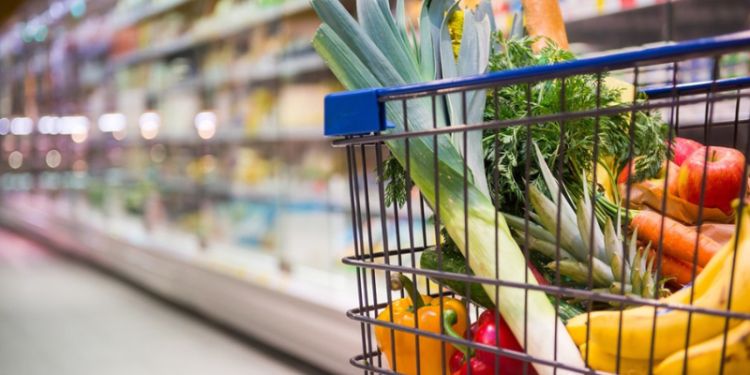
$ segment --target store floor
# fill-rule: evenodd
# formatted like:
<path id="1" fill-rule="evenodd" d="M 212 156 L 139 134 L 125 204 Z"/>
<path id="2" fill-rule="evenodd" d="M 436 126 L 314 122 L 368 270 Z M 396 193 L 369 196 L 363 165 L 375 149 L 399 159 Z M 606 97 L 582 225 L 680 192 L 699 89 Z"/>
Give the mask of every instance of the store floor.
<path id="1" fill-rule="evenodd" d="M 0 229 L 0 374 L 28 375 L 41 374 L 72 375 L 149 374 L 244 374 L 292 374 L 308 372 L 304 367 L 295 366 L 276 353 L 247 342 L 149 295 L 126 283 L 75 261 L 59 256 L 30 241 Z"/>

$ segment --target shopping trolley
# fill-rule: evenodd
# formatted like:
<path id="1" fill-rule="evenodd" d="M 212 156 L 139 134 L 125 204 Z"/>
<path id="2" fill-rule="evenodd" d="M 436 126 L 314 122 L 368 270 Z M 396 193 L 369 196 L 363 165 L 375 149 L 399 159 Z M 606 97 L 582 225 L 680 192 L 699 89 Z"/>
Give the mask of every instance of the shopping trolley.
<path id="1" fill-rule="evenodd" d="M 692 138 L 708 145 L 733 147 L 747 156 L 750 145 L 750 77 L 747 69 L 732 68 L 732 75 L 723 72 L 722 63 L 728 55 L 750 54 L 750 32 L 735 34 L 543 66 L 523 68 L 452 80 L 444 80 L 401 87 L 376 88 L 328 95 L 325 104 L 325 135 L 337 138 L 332 145 L 344 148 L 348 164 L 354 255 L 344 258 L 343 262 L 356 268 L 359 305 L 346 314 L 361 325 L 361 347 L 350 363 L 368 373 L 427 373 L 435 369 L 425 361 L 438 361 L 439 373 L 453 373 L 444 353 L 460 346 L 493 354 L 497 365 L 506 358 L 523 362 L 523 371 L 592 373 L 590 346 L 578 346 L 584 361 L 576 365 L 557 354 L 562 325 L 556 325 L 543 340 L 553 347 L 549 356 L 539 356 L 525 350 L 478 343 L 466 335 L 451 335 L 446 329 L 444 311 L 440 312 L 440 330 L 420 326 L 420 319 L 406 325 L 396 317 L 395 308 L 383 317 L 385 310 L 406 295 L 399 282 L 416 285 L 419 294 L 439 299 L 439 309 L 444 310 L 451 295 L 465 305 L 467 327 L 482 310 L 471 297 L 473 283 L 495 292 L 495 301 L 501 312 L 504 304 L 520 305 L 523 310 L 523 333 L 539 324 L 528 310 L 529 295 L 546 293 L 555 309 L 554 320 L 560 316 L 560 301 L 573 300 L 589 318 L 595 305 L 619 313 L 613 329 L 617 336 L 608 349 L 613 373 L 631 365 L 624 353 L 634 350 L 626 340 L 628 325 L 623 323 L 624 312 L 639 306 L 653 307 L 652 317 L 676 311 L 687 313 L 687 333 L 667 338 L 650 335 L 650 340 L 640 343 L 646 356 L 639 359 L 644 372 L 650 373 L 665 359 L 656 348 L 656 341 L 673 340 L 684 350 L 692 331 L 703 329 L 690 324 L 704 316 L 720 318 L 721 361 L 708 373 L 750 372 L 750 360 L 735 353 L 727 333 L 741 322 L 750 322 L 750 312 L 744 302 L 730 301 L 724 309 L 699 306 L 695 288 L 683 303 L 631 295 L 622 287 L 620 291 L 570 287 L 560 275 L 559 258 L 549 269 L 553 277 L 545 284 L 531 283 L 529 271 L 510 278 L 497 269 L 475 274 L 478 263 L 472 256 L 481 252 L 471 234 L 479 229 L 474 215 L 485 215 L 478 207 L 480 199 L 465 157 L 460 165 L 445 166 L 440 142 L 451 142 L 466 149 L 468 136 L 479 131 L 486 142 L 497 142 L 496 134 L 506 128 L 556 125 L 561 128 L 558 155 L 564 154 L 568 142 L 562 129 L 567 124 L 587 118 L 597 134 L 601 118 L 626 113 L 634 122 L 637 113 L 659 113 L 668 128 L 666 138 L 670 148 L 676 136 Z M 485 117 L 484 121 L 462 125 L 438 126 L 437 101 L 458 100 L 465 113 L 468 97 L 477 92 L 492 93 L 510 86 L 528 88 L 557 81 L 560 91 L 560 112 L 534 116 L 533 110 L 520 118 Z M 606 76 L 626 77 L 647 99 L 638 94 L 623 105 L 566 110 L 565 82 L 585 74 L 595 78 L 597 96 Z M 502 248 L 500 222 L 507 221 L 496 209 L 491 217 L 481 217 L 494 229 L 494 233 L 482 232 L 494 257 L 488 265 L 499 268 L 508 252 Z M 392 153 L 401 164 L 407 196 L 402 204 L 388 200 L 388 159 Z M 736 285 L 734 275 L 750 272 L 737 255 L 742 241 L 730 241 L 733 256 L 721 274 L 729 273 L 729 298 L 750 285 Z M 461 245 L 466 265 L 459 271 L 445 269 L 443 229 Z M 526 260 L 531 256 L 529 241 L 531 226 L 539 226 L 540 219 L 534 215 L 526 199 L 517 244 Z M 668 71 L 669 84 L 661 87 L 644 87 L 639 78 L 643 71 Z M 529 198 L 530 166 L 538 162 L 530 151 L 518 161 L 524 165 L 524 197 Z M 696 229 L 699 234 L 704 225 L 706 181 L 702 179 Z M 553 243 L 557 257 L 561 254 L 561 199 L 557 200 L 555 215 L 558 221 Z M 420 268 L 420 257 L 426 250 L 439 255 L 436 269 Z M 621 203 L 622 211 L 630 210 L 633 179 L 627 179 Z M 407 347 L 419 353 L 439 341 L 439 350 L 427 356 L 412 353 L 412 358 L 397 352 Z M 658 243 L 654 268 L 657 279 L 662 279 L 662 243 Z M 516 291 L 523 301 L 503 301 L 503 291 Z M 695 66 L 704 67 L 706 80 L 693 80 Z M 733 232 L 740 233 L 742 215 L 735 214 Z M 524 349 L 532 338 L 516 333 L 516 338 Z M 559 162 L 549 168 L 556 177 L 566 167 Z M 466 291 L 449 288 L 449 281 L 464 282 Z M 507 367 L 495 365 L 492 373 L 516 373 Z M 600 136 L 595 137 L 592 161 L 597 159 Z M 584 343 L 589 344 L 596 334 L 587 327 Z M 747 193 L 747 180 L 743 178 L 739 198 Z M 695 282 L 699 269 L 693 265 L 690 275 Z M 633 135 L 631 131 L 629 156 L 634 155 Z M 592 286 L 592 267 L 588 267 L 588 286 Z M 462 373 L 478 372 L 466 364 Z M 689 75 L 683 72 L 686 64 L 694 67 Z M 687 365 L 690 350 L 685 350 L 683 363 Z M 592 200 L 602 193 L 591 189 Z M 557 189 L 558 199 L 568 192 Z M 491 181 L 496 170 L 486 173 Z M 588 174 L 596 176 L 597 171 L 592 167 Z M 739 200 L 740 213 L 746 201 Z M 664 194 L 662 209 L 668 204 Z M 459 212 L 445 212 L 452 207 Z M 528 104 L 535 100 L 527 95 Z"/>

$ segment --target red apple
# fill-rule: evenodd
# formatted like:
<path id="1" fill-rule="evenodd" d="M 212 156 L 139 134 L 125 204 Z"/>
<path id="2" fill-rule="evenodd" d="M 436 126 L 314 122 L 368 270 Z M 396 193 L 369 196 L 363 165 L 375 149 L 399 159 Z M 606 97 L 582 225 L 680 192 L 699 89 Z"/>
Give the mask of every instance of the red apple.
<path id="1" fill-rule="evenodd" d="M 678 188 L 679 196 L 694 204 L 700 204 L 701 187 L 705 169 L 705 181 L 704 207 L 718 208 L 727 213 L 731 213 L 731 203 L 734 199 L 738 198 L 743 179 L 743 171 L 745 163 L 745 156 L 739 151 L 733 148 L 717 147 L 701 147 L 684 160 L 680 168 L 678 179 Z M 704 164 L 706 157 L 706 152 L 708 152 L 707 164 Z"/>
<path id="2" fill-rule="evenodd" d="M 696 150 L 704 146 L 701 143 L 687 138 L 676 137 L 673 141 L 671 149 L 673 154 L 673 162 L 679 166 L 681 166 L 685 159 L 686 159 Z"/>

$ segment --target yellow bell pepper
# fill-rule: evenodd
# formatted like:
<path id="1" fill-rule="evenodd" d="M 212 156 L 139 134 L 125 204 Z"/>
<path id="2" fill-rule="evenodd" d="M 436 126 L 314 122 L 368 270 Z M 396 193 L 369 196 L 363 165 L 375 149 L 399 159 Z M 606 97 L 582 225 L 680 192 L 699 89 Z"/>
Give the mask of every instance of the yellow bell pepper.
<path id="1" fill-rule="evenodd" d="M 379 349 L 386 357 L 393 371 L 409 375 L 417 373 L 417 355 L 419 356 L 419 374 L 426 375 L 438 375 L 443 373 L 443 365 L 449 374 L 449 360 L 456 349 L 450 344 L 440 340 L 419 335 L 419 353 L 417 354 L 416 336 L 414 333 L 377 325 L 374 330 Z M 458 319 L 452 327 L 457 334 L 463 336 L 467 327 L 467 313 L 463 302 L 455 299 L 446 297 L 442 298 L 442 312 L 440 299 L 418 294 L 413 284 L 406 276 L 400 275 L 398 282 L 405 287 L 410 297 L 395 300 L 378 315 L 377 319 L 386 322 L 391 322 L 391 313 L 393 323 L 401 326 L 415 328 L 418 320 L 418 330 L 441 334 L 441 317 L 444 310 L 453 310 L 457 315 Z M 444 356 L 441 356 L 441 346 L 445 347 Z M 414 298 L 417 302 L 411 303 Z"/>

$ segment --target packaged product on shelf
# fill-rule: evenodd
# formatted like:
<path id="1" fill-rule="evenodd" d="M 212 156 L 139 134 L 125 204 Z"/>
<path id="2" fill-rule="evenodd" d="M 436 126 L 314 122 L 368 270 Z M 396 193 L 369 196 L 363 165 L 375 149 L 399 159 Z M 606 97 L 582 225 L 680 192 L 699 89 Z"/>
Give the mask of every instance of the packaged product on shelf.
<path id="1" fill-rule="evenodd" d="M 273 127 L 273 113 L 278 99 L 274 93 L 268 88 L 264 87 L 260 87 L 250 92 L 245 100 L 246 105 L 243 109 L 245 114 L 245 134 L 252 135 L 264 132 L 272 131 L 275 129 L 267 129 Z"/>
<path id="2" fill-rule="evenodd" d="M 278 106 L 279 116 L 278 124 L 280 128 L 289 129 L 316 129 L 323 121 L 323 101 L 325 96 L 330 92 L 329 87 L 326 82 L 312 84 L 304 83 L 287 84 L 282 86 L 279 93 L 279 102 Z"/>

